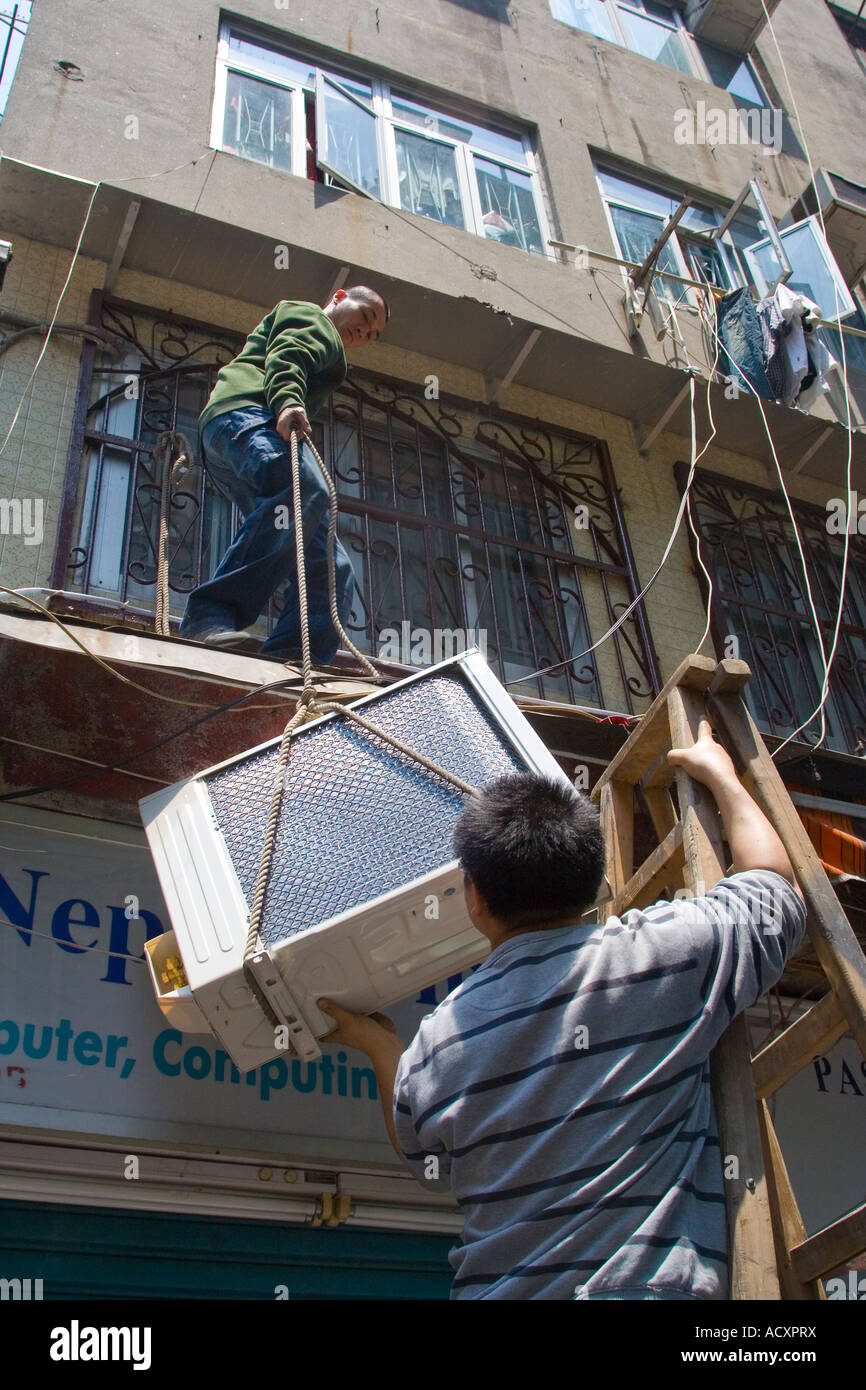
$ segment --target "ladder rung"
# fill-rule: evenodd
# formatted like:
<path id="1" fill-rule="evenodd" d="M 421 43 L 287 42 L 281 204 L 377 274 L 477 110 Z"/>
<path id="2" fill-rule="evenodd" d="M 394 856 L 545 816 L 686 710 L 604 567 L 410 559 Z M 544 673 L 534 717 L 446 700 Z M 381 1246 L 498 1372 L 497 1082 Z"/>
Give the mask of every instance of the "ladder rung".
<path id="1" fill-rule="evenodd" d="M 657 787 L 649 788 L 642 786 L 643 793 L 656 835 L 660 841 L 675 826 L 677 818 L 675 814 L 672 800 L 669 789 Z"/>
<path id="2" fill-rule="evenodd" d="M 863 1204 L 791 1250 L 792 1265 L 798 1278 L 804 1283 L 821 1277 L 831 1270 L 863 1253 L 866 1248 L 866 1204 Z"/>
<path id="3" fill-rule="evenodd" d="M 607 914 L 619 916 L 624 911 L 634 907 L 640 908 L 656 901 L 660 892 L 673 874 L 681 869 L 685 861 L 682 825 L 678 822 L 661 843 L 606 906 Z"/>
<path id="4" fill-rule="evenodd" d="M 757 1097 L 762 1099 L 772 1094 L 848 1031 L 849 1024 L 832 989 L 780 1035 L 760 1050 L 753 1059 L 753 1073 Z"/>
<path id="5" fill-rule="evenodd" d="M 602 786 L 610 780 L 621 780 L 633 784 L 637 782 L 669 740 L 669 726 L 667 702 L 669 693 L 679 686 L 705 691 L 711 685 L 716 669 L 716 663 L 710 659 L 692 655 L 683 661 L 663 688 L 624 745 L 619 750 L 593 789 L 592 797 L 597 800 Z"/>

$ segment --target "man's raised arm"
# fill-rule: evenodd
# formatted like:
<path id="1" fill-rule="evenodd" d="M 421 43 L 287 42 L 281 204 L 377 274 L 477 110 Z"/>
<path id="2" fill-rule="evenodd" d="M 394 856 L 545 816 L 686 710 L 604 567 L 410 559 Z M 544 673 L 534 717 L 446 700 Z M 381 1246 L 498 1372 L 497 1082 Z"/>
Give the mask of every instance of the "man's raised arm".
<path id="1" fill-rule="evenodd" d="M 788 855 L 781 840 L 771 824 L 739 780 L 733 762 L 724 748 L 714 740 L 709 721 L 701 720 L 698 739 L 691 748 L 670 750 L 668 762 L 683 769 L 708 788 L 718 805 L 727 840 L 733 856 L 733 872 L 738 873 L 756 869 L 770 870 L 787 879 L 801 896 Z"/>

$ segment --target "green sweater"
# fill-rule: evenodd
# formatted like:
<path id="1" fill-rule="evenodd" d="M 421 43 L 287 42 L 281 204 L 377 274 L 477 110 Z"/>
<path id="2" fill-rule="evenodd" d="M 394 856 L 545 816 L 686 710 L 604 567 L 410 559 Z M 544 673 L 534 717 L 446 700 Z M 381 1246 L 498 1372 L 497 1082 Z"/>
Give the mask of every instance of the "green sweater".
<path id="1" fill-rule="evenodd" d="M 239 354 L 219 371 L 214 388 L 199 419 L 200 430 L 215 416 L 227 411 L 252 405 L 268 407 L 276 419 L 286 406 L 305 406 L 309 417 L 324 403 L 330 393 L 346 379 L 347 364 L 342 341 L 332 321 L 319 306 L 308 302 L 280 301 L 250 334 Z"/>

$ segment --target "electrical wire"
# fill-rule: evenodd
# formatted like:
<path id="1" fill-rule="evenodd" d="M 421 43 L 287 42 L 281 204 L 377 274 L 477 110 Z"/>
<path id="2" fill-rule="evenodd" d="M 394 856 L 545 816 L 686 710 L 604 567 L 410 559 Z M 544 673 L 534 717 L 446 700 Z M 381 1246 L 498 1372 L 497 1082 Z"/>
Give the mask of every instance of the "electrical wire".
<path id="1" fill-rule="evenodd" d="M 25 400 L 47 349 L 52 331 L 72 275 L 97 193 L 101 182 L 94 184 L 93 190 L 65 280 L 58 299 L 41 348 L 15 410 L 8 430 L 0 448 L 0 457 L 4 453 L 17 421 Z"/>
<path id="2" fill-rule="evenodd" d="M 850 526 L 847 522 L 852 506 L 853 431 L 848 384 L 845 334 L 842 330 L 839 294 L 835 276 L 832 276 L 836 313 L 842 357 L 843 391 L 847 416 L 848 452 L 846 466 L 846 523 L 844 541 L 839 603 L 830 652 L 828 657 L 819 631 L 819 644 L 824 663 L 824 677 L 819 704 L 809 717 L 794 730 L 775 751 L 774 757 L 819 714 L 821 718 L 821 736 L 814 747 L 819 747 L 826 736 L 826 719 L 824 710 L 829 694 L 830 671 L 836 652 L 844 608 L 850 543 Z M 785 80 L 807 161 L 819 219 L 825 242 L 829 245 L 821 201 L 812 160 L 789 74 L 765 0 L 761 0 L 761 5 Z"/>
<path id="3" fill-rule="evenodd" d="M 0 457 L 4 453 L 10 439 L 27 396 L 49 344 L 50 338 L 75 267 L 97 194 L 104 183 L 117 184 L 142 181 L 163 177 L 195 164 L 206 155 L 202 154 L 170 169 L 159 171 L 153 174 L 106 180 L 100 179 L 93 183 L 93 189 L 64 283 L 61 290 L 41 348 L 15 410 L 8 430 L 0 448 Z M 55 173 L 58 171 L 45 169 L 41 166 L 32 165 L 28 167 L 40 169 L 44 172 Z M 79 182 L 90 183 L 92 180 L 78 179 Z"/>
<path id="4" fill-rule="evenodd" d="M 128 773 L 131 777 L 136 774 L 129 772 L 129 765 L 163 748 L 170 742 L 220 714 L 233 710 L 253 695 L 288 685 L 289 677 L 262 687 L 256 687 L 222 706 L 210 709 L 205 713 L 157 741 L 125 758 L 123 763 L 101 764 L 94 769 L 56 783 L 33 787 L 10 793 L 0 794 L 0 803 L 17 801 L 23 798 L 63 790 L 69 786 L 76 785 L 108 772 Z M 277 705 L 272 707 L 264 706 L 250 707 L 260 709 L 281 708 Z M 293 689 L 300 695 L 300 686 Z"/>
<path id="5" fill-rule="evenodd" d="M 666 563 L 675 542 L 688 502 L 697 464 L 706 452 L 717 432 L 710 403 L 711 378 L 707 378 L 707 393 L 708 411 L 711 424 L 711 433 L 699 452 L 697 452 L 697 432 L 695 414 L 695 388 L 696 370 L 690 363 L 689 370 L 691 443 L 690 448 L 690 469 L 672 531 L 659 564 L 643 588 L 611 627 L 589 648 L 565 661 L 540 669 L 509 683 L 509 687 L 571 665 L 597 649 L 601 644 L 615 634 L 652 587 Z M 713 367 L 718 359 L 718 350 Z M 669 325 L 665 331 L 672 331 Z"/>
<path id="6" fill-rule="evenodd" d="M 143 965 L 147 964 L 146 959 L 127 952 L 113 951 L 109 949 L 93 946 L 76 948 L 82 951 L 92 952 L 135 962 Z M 10 927 L 18 932 L 26 931 L 28 938 L 34 937 L 47 940 L 56 943 L 56 938 L 49 934 L 36 931 L 31 928 L 25 928 L 12 923 L 0 917 L 0 926 Z"/>
<path id="7" fill-rule="evenodd" d="M 821 716 L 821 737 L 813 747 L 818 747 L 826 735 L 826 724 L 823 708 L 829 689 L 828 663 L 819 620 L 813 596 L 802 540 L 784 478 L 762 399 L 736 362 L 730 359 L 743 384 L 755 397 L 776 468 L 779 483 L 786 505 L 801 563 L 807 596 L 818 642 L 818 650 L 824 671 L 824 680 L 822 686 L 823 698 L 818 708 L 781 743 L 771 756 L 775 757 L 819 712 Z M 716 360 L 720 345 L 717 326 L 711 323 L 710 327 L 716 342 Z M 849 429 L 849 470 L 850 466 L 852 436 Z M 844 585 L 840 597 L 840 618 L 844 599 Z M 847 377 L 845 387 L 847 400 Z"/>

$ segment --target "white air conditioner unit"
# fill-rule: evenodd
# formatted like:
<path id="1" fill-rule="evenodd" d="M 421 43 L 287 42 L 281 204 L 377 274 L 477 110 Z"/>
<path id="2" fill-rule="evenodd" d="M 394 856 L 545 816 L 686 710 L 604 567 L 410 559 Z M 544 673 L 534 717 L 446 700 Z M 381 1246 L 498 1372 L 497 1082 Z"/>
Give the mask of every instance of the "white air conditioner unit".
<path id="1" fill-rule="evenodd" d="M 450 838 L 466 799 L 459 789 L 340 714 L 329 714 L 302 727 L 293 736 L 254 971 L 244 965 L 249 909 L 254 893 L 280 741 L 279 737 L 140 801 L 142 816 L 173 929 L 146 944 L 153 988 L 166 1018 L 182 1031 L 211 1031 L 243 1072 L 291 1051 L 308 1060 L 321 1055 L 317 1040 L 334 1027 L 315 1002 L 325 994 L 354 1012 L 370 1013 L 476 964 L 490 948 L 468 919 Z M 474 787 L 509 772 L 538 771 L 568 784 L 568 779 L 477 651 L 473 650 L 351 703 L 369 720 Z"/>
<path id="2" fill-rule="evenodd" d="M 766 23 L 767 14 L 772 16 L 780 0 L 729 0 L 686 0 L 685 17 L 688 28 L 699 38 L 713 43 L 742 55 L 747 54 L 760 35 Z"/>

